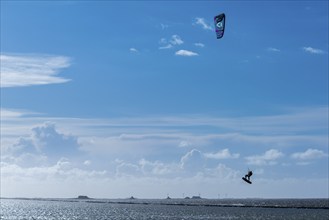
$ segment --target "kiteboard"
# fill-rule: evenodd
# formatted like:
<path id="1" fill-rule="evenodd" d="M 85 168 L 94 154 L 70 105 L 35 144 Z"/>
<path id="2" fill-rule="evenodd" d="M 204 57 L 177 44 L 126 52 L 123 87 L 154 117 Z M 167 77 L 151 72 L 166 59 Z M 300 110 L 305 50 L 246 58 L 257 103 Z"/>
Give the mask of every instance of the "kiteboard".
<path id="1" fill-rule="evenodd" d="M 244 177 L 241 178 L 246 182 L 250 184 L 252 184 L 252 182 L 246 178 Z"/>

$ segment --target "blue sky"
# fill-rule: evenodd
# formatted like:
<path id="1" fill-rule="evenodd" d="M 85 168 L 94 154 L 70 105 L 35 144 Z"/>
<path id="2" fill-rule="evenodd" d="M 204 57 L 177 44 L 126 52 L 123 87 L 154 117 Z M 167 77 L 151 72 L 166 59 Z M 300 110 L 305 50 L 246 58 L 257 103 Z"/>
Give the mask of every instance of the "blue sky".
<path id="1" fill-rule="evenodd" d="M 52 197 L 74 197 L 81 194 L 101 198 L 123 198 L 133 196 L 143 198 L 179 197 L 197 195 L 210 198 L 227 196 L 240 198 L 249 197 L 328 197 L 328 1 L 322 1 L 178 1 L 121 1 L 30 1 L 1 1 L 1 196 Z M 217 40 L 212 18 L 223 11 L 226 15 L 226 29 L 223 39 Z M 250 167 L 254 172 L 253 185 L 247 185 L 240 179 Z"/>

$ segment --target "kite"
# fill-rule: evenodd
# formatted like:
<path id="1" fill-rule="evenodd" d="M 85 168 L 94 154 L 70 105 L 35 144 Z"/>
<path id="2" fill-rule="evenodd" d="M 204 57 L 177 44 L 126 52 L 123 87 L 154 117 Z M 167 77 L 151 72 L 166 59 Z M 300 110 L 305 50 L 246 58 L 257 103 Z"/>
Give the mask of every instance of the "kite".
<path id="1" fill-rule="evenodd" d="M 219 39 L 223 37 L 225 28 L 225 14 L 223 13 L 221 14 L 220 14 L 214 17 L 215 30 L 216 32 L 217 39 Z"/>

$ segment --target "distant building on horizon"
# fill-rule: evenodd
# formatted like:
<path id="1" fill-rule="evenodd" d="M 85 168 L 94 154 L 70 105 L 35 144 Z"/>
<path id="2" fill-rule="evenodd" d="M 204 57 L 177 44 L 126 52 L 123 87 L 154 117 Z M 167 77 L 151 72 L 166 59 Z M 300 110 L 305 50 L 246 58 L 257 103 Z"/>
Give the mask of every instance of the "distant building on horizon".
<path id="1" fill-rule="evenodd" d="M 80 195 L 76 198 L 79 199 L 91 199 L 87 196 L 83 195 Z"/>

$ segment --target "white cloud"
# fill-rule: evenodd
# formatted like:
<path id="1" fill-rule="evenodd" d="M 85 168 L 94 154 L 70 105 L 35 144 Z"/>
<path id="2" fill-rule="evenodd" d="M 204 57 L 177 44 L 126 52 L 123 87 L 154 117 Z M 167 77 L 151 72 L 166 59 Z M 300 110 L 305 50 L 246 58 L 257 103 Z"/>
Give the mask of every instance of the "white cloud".
<path id="1" fill-rule="evenodd" d="M 231 168 L 230 168 L 223 164 L 218 164 L 217 167 L 216 167 L 212 169 L 206 169 L 205 174 L 203 175 L 210 177 L 214 177 L 219 178 L 222 180 L 232 180 L 237 178 L 239 173 L 240 172 L 235 170 Z"/>
<path id="2" fill-rule="evenodd" d="M 223 164 L 207 164 L 207 159 L 202 152 L 196 149 L 192 149 L 181 157 L 180 161 L 170 162 L 154 161 L 148 160 L 143 158 L 137 162 L 129 162 L 119 159 L 115 159 L 116 172 L 116 177 L 132 177 L 137 178 L 144 177 L 155 178 L 159 177 L 164 178 L 187 178 L 193 176 L 215 177 L 226 178 L 236 176 L 237 172 Z"/>
<path id="3" fill-rule="evenodd" d="M 204 18 L 197 17 L 196 19 L 195 17 L 195 21 L 194 24 L 201 26 L 203 29 L 208 30 L 213 30 L 213 27 L 209 24 L 208 23 Z"/>
<path id="4" fill-rule="evenodd" d="M 178 146 L 184 148 L 184 147 L 188 147 L 192 145 L 190 142 L 186 141 L 181 141 Z"/>
<path id="5" fill-rule="evenodd" d="M 281 152 L 275 149 L 271 149 L 267 151 L 262 155 L 257 155 L 251 156 L 244 158 L 246 159 L 248 164 L 257 165 L 272 165 L 276 164 L 276 160 L 277 160 L 285 155 Z"/>
<path id="6" fill-rule="evenodd" d="M 54 156 L 59 155 L 60 157 L 65 156 L 70 156 L 78 152 L 79 145 L 75 136 L 71 135 L 64 134 L 58 131 L 57 130 L 54 123 L 47 122 L 42 125 L 33 128 L 31 138 L 35 147 L 42 152 L 44 152 L 48 155 Z"/>
<path id="7" fill-rule="evenodd" d="M 270 47 L 266 49 L 269 51 L 272 52 L 279 52 L 282 50 L 272 47 Z"/>
<path id="8" fill-rule="evenodd" d="M 74 180 L 82 179 L 84 180 L 98 178 L 102 178 L 108 173 L 104 170 L 98 171 L 94 170 L 88 171 L 75 167 L 67 158 L 62 158 L 53 165 L 33 167 L 23 167 L 15 164 L 11 164 L 3 162 L 1 164 L 1 179 L 6 180 L 4 181 L 12 180 L 25 183 L 30 180 L 38 181 L 42 181 L 51 180 L 56 181 L 60 180 L 61 181 L 71 179 L 76 179 Z"/>
<path id="9" fill-rule="evenodd" d="M 165 24 L 160 23 L 162 24 L 160 24 L 162 30 L 166 30 L 165 29 L 169 28 L 169 25 Z"/>
<path id="10" fill-rule="evenodd" d="M 2 158 L 7 160 L 14 156 L 16 159 L 16 163 L 21 164 L 25 164 L 25 166 L 30 166 L 37 161 L 52 161 L 57 160 L 62 157 L 75 157 L 82 153 L 79 150 L 79 145 L 76 137 L 72 135 L 64 134 L 57 130 L 54 123 L 46 122 L 41 125 L 35 126 L 30 130 L 30 134 L 22 136 L 18 136 L 14 143 L 6 147 L 3 153 Z"/>
<path id="11" fill-rule="evenodd" d="M 168 44 L 164 46 L 160 46 L 159 49 L 169 49 L 173 47 L 171 44 Z"/>
<path id="12" fill-rule="evenodd" d="M 169 49 L 175 47 L 173 46 L 177 46 L 183 44 L 184 42 L 179 35 L 175 34 L 176 35 L 172 35 L 170 39 L 168 40 L 165 38 L 161 38 L 159 42 L 159 43 L 161 46 L 160 45 L 159 49 Z"/>
<path id="13" fill-rule="evenodd" d="M 139 51 L 135 48 L 130 48 L 129 51 L 133 53 L 138 53 Z"/>
<path id="14" fill-rule="evenodd" d="M 14 120 L 16 119 L 21 120 L 21 118 L 31 116 L 38 116 L 42 115 L 40 113 L 27 110 L 21 109 L 16 109 L 0 108 L 0 113 L 2 121 L 3 120 Z"/>
<path id="15" fill-rule="evenodd" d="M 139 166 L 134 164 L 121 161 L 120 164 L 117 165 L 116 170 L 116 176 L 136 176 L 141 174 L 141 170 L 140 170 Z"/>
<path id="16" fill-rule="evenodd" d="M 91 165 L 91 161 L 90 160 L 86 160 L 86 162 L 85 160 L 83 164 L 87 166 L 90 166 Z"/>
<path id="17" fill-rule="evenodd" d="M 172 45 L 180 45 L 184 43 L 184 42 L 181 38 L 180 36 L 176 35 L 172 35 L 170 42 Z"/>
<path id="18" fill-rule="evenodd" d="M 234 159 L 239 158 L 240 155 L 238 153 L 232 154 L 230 153 L 229 149 L 225 148 L 227 149 L 220 150 L 216 153 L 206 153 L 204 154 L 206 158 L 215 159 Z"/>
<path id="19" fill-rule="evenodd" d="M 313 54 L 323 54 L 326 52 L 324 51 L 323 50 L 311 47 L 303 47 L 302 49 L 306 52 Z"/>
<path id="20" fill-rule="evenodd" d="M 186 50 L 180 50 L 176 51 L 175 55 L 182 56 L 198 56 L 198 53 L 192 51 Z"/>
<path id="21" fill-rule="evenodd" d="M 39 55 L 6 55 L 0 54 L 1 68 L 1 87 L 17 87 L 24 86 L 41 85 L 59 83 L 65 83 L 71 80 L 57 76 L 61 69 L 69 67 L 71 64 L 71 60 L 69 57 L 61 56 Z"/>
<path id="22" fill-rule="evenodd" d="M 151 174 L 152 175 L 165 175 L 173 173 L 176 173 L 179 168 L 177 165 L 173 164 L 166 164 L 159 161 L 152 162 L 145 159 L 141 159 L 138 164 L 141 166 L 141 169 L 144 174 L 147 175 Z"/>
<path id="23" fill-rule="evenodd" d="M 164 162 L 156 161 L 151 161 L 144 159 L 139 160 L 137 163 L 128 162 L 121 160 L 117 159 L 115 160 L 116 164 L 116 176 L 123 176 L 138 177 L 143 176 L 148 177 L 165 176 L 172 175 L 170 174 L 176 175 L 180 172 L 180 168 L 178 164 L 162 163 Z"/>
<path id="24" fill-rule="evenodd" d="M 159 44 L 167 44 L 168 42 L 166 38 L 162 38 L 159 40 Z"/>
<path id="25" fill-rule="evenodd" d="M 205 164 L 204 156 L 201 151 L 197 150 L 198 149 L 194 149 L 184 155 L 181 159 L 181 168 L 182 168 L 186 171 L 191 171 L 196 172 L 201 170 L 204 168 Z"/>
<path id="26" fill-rule="evenodd" d="M 321 158 L 328 157 L 328 155 L 322 151 L 317 149 L 310 149 L 312 148 L 308 149 L 304 152 L 298 152 L 291 155 L 291 157 L 295 159 L 306 160 L 320 159 Z"/>
<path id="27" fill-rule="evenodd" d="M 0 111 L 1 119 L 3 120 L 18 118 L 26 115 L 33 114 L 33 113 L 28 111 L 20 110 L 9 109 L 1 108 Z"/>
<path id="28" fill-rule="evenodd" d="M 15 164 L 19 166 L 27 168 L 32 167 L 41 167 L 48 163 L 48 158 L 46 155 L 33 153 L 22 153 L 20 154 L 16 152 L 16 153 L 11 156 L 12 155 L 5 154 L 1 156 L 1 161 L 6 162 L 9 164 Z"/>
<path id="29" fill-rule="evenodd" d="M 202 48 L 206 46 L 202 43 L 194 43 L 194 45 L 198 47 L 202 47 Z"/>

